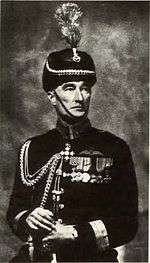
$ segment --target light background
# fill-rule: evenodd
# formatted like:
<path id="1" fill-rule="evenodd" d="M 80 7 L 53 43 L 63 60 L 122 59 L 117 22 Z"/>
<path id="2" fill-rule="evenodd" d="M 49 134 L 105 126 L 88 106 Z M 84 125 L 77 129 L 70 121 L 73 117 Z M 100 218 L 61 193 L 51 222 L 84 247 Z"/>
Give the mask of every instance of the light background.
<path id="1" fill-rule="evenodd" d="M 93 125 L 98 128 L 108 130 L 113 133 L 126 140 L 130 147 L 132 152 L 136 170 L 139 189 L 139 229 L 138 233 L 133 241 L 126 245 L 123 251 L 123 261 L 136 262 L 147 262 L 147 230 L 148 190 L 148 9 L 149 3 L 143 1 L 135 2 L 117 1 L 109 2 L 81 1 L 80 6 L 84 14 L 82 21 L 82 39 L 80 43 L 80 50 L 84 50 L 92 56 L 96 64 L 98 80 L 93 90 L 93 94 L 89 116 Z M 41 76 L 45 59 L 50 52 L 56 50 L 60 50 L 66 47 L 64 40 L 62 40 L 58 31 L 53 17 L 56 6 L 61 2 L 52 1 L 48 2 L 44 1 L 39 2 L 31 1 L 5 1 L 1 2 L 2 24 L 1 34 L 2 60 L 1 69 L 2 73 L 1 96 L 1 140 L 1 165 L 0 188 L 0 262 L 7 262 L 16 252 L 19 248 L 20 242 L 11 232 L 5 221 L 5 215 L 7 210 L 9 199 L 13 184 L 17 154 L 20 146 L 28 137 L 43 133 L 54 127 L 56 119 L 55 113 L 48 101 L 47 97 L 42 89 Z"/>

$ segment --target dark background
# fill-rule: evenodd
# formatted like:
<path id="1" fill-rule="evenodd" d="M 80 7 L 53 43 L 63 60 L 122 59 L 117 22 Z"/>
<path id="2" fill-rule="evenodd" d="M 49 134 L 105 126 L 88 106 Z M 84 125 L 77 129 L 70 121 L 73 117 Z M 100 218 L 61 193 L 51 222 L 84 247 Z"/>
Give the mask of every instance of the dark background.
<path id="1" fill-rule="evenodd" d="M 126 140 L 131 148 L 136 169 L 139 188 L 139 230 L 134 240 L 121 249 L 121 255 L 122 261 L 139 262 L 147 262 L 147 221 L 148 199 L 148 2 L 141 1 L 139 2 L 102 2 L 82 1 L 79 3 L 84 13 L 82 24 L 82 39 L 80 45 L 80 49 L 90 53 L 94 60 L 97 68 L 97 74 L 98 80 L 93 91 L 93 95 L 90 112 L 90 119 L 95 127 L 108 130 Z M 11 232 L 5 221 L 5 217 L 12 188 L 18 151 L 20 146 L 28 137 L 43 133 L 54 127 L 56 119 L 54 111 L 49 103 L 46 95 L 42 89 L 41 78 L 44 62 L 49 52 L 67 47 L 63 39 L 62 40 L 58 31 L 53 17 L 56 6 L 61 3 L 53 1 L 47 2 L 43 1 L 37 2 L 28 1 L 9 2 L 4 0 L 1 4 L 2 20 L 2 39 L 1 43 L 2 65 L 1 69 L 2 73 L 1 98 L 1 140 L 1 150 L 0 203 L 0 234 L 1 238 L 0 245 L 0 262 L 8 262 L 9 258 L 13 256 L 19 248 L 20 242 Z"/>

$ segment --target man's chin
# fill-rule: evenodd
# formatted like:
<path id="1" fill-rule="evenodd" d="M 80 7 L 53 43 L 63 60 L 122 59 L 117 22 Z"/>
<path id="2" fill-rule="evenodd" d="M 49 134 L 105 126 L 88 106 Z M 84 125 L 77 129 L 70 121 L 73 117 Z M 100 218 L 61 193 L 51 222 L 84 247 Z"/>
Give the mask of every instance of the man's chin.
<path id="1" fill-rule="evenodd" d="M 71 112 L 71 116 L 70 117 L 72 116 L 72 118 L 77 119 L 77 120 L 85 117 L 86 114 L 87 116 L 87 113 L 85 111 L 83 112 L 84 111 L 80 112 L 81 111 L 77 112 L 73 113 L 75 112 Z"/>
<path id="2" fill-rule="evenodd" d="M 75 118 L 81 118 L 85 116 L 85 113 L 81 113 L 83 114 L 73 114 L 71 115 Z"/>
<path id="3" fill-rule="evenodd" d="M 78 109 L 80 110 L 76 110 L 72 109 L 73 110 L 70 110 L 71 115 L 76 118 L 80 118 L 84 116 L 86 113 L 86 111 L 82 109 L 83 110 Z"/>
<path id="4" fill-rule="evenodd" d="M 69 115 L 61 116 L 62 119 L 68 123 L 73 124 L 77 122 L 83 121 L 81 120 L 87 117 L 87 113 L 84 112 L 83 114 L 73 114 Z"/>

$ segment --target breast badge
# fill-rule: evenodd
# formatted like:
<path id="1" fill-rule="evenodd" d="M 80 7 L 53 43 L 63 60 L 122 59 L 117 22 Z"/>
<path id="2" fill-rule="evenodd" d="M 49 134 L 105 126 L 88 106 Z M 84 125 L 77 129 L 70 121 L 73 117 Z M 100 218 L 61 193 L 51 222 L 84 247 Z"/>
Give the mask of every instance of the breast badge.
<path id="1" fill-rule="evenodd" d="M 69 157 L 74 155 L 74 153 L 71 149 L 71 148 L 70 144 L 66 143 L 65 146 L 65 150 L 60 152 L 60 153 L 64 158 L 65 161 L 67 161 L 71 158 Z"/>

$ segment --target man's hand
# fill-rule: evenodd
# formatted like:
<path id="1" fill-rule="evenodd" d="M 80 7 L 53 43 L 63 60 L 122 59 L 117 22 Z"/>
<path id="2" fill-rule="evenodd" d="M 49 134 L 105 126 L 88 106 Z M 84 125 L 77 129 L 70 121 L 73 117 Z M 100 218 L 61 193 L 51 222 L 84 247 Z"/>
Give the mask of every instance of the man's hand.
<path id="1" fill-rule="evenodd" d="M 55 222 L 53 218 L 53 213 L 49 210 L 38 207 L 31 212 L 26 219 L 26 222 L 31 232 L 32 231 L 36 231 L 38 230 L 46 232 L 51 232 L 53 230 L 57 231 L 56 230 Z"/>
<path id="2" fill-rule="evenodd" d="M 48 235 L 42 239 L 43 244 L 46 243 L 52 243 L 57 247 L 63 243 L 64 245 L 64 243 L 74 241 L 75 238 L 73 234 L 74 230 L 74 227 L 71 225 L 65 225 L 58 222 L 56 222 L 56 226 L 54 230 L 52 230 L 52 232 Z"/>

